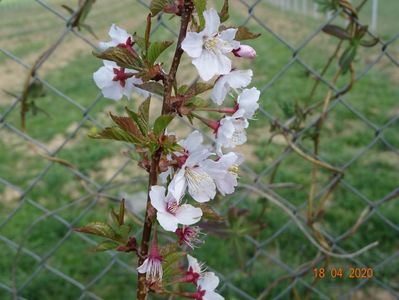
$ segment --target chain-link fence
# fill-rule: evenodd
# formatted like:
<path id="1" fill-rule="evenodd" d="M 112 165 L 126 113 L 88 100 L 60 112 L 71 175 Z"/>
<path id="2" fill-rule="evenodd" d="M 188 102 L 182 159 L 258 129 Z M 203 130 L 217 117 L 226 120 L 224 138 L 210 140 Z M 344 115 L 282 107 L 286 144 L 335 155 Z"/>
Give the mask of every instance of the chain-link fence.
<path id="1" fill-rule="evenodd" d="M 398 186 L 399 176 L 398 34 L 394 15 L 396 1 L 387 1 L 379 6 L 386 20 L 376 46 L 359 50 L 351 84 L 348 76 L 334 83 L 330 71 L 324 69 L 325 63 L 336 57 L 334 50 L 339 41 L 322 33 L 324 25 L 341 22 L 342 9 L 324 19 L 314 19 L 284 11 L 269 1 L 232 0 L 230 4 L 231 19 L 263 35 L 253 42 L 259 56 L 252 64 L 240 61 L 240 66 L 254 68 L 254 82 L 262 93 L 260 110 L 248 133 L 249 143 L 236 151 L 245 153 L 247 160 L 240 173 L 241 182 L 257 187 L 286 207 L 291 215 L 243 186 L 232 196 L 216 200 L 219 213 L 230 216 L 223 222 L 204 222 L 208 232 L 206 243 L 194 253 L 221 277 L 219 291 L 228 299 L 399 299 L 399 248 Z M 90 77 L 101 62 L 87 57 L 98 42 L 90 34 L 73 26 L 76 12 L 69 15 L 59 6 L 64 2 L 36 0 L 0 3 L 2 18 L 0 68 L 3 74 L 0 125 L 1 148 L 0 169 L 1 214 L 0 225 L 1 254 L 0 299 L 120 299 L 135 298 L 135 259 L 117 252 L 89 253 L 87 248 L 96 244 L 96 239 L 72 231 L 91 220 L 104 220 L 110 207 L 115 207 L 122 197 L 127 199 L 131 216 L 138 225 L 143 219 L 144 191 L 146 176 L 125 153 L 129 146 L 90 140 L 86 136 L 92 129 L 110 125 L 106 111 L 119 109 L 98 93 Z M 114 2 L 97 0 L 88 21 L 97 35 L 113 22 L 125 23 L 129 30 L 143 27 L 146 1 L 127 1 Z M 330 89 L 334 96 L 327 106 L 328 115 L 320 132 L 321 142 L 315 156 L 312 139 L 320 119 L 317 111 L 305 117 L 295 131 L 292 125 L 304 109 L 323 99 Z M 379 245 L 359 255 L 343 259 L 329 257 L 315 247 L 297 226 L 298 219 L 302 228 L 326 249 L 344 256 L 378 240 Z M 176 35 L 176 21 L 160 14 L 151 30 L 160 38 Z M 23 84 L 28 73 L 33 74 L 27 84 L 35 87 L 25 102 L 26 131 L 21 129 L 21 104 Z M 309 208 L 309 197 L 319 209 L 311 226 L 306 215 Z M 192 73 L 187 61 L 182 67 L 183 77 Z M 332 171 L 314 166 L 314 162 L 335 167 Z M 306 103 L 315 82 L 319 82 L 311 96 L 315 102 Z M 276 134 L 276 129 L 288 133 L 288 140 Z M 374 274 L 362 274 L 371 269 Z M 377 33 L 369 32 L 371 39 Z M 325 275 L 319 276 L 324 267 Z"/>

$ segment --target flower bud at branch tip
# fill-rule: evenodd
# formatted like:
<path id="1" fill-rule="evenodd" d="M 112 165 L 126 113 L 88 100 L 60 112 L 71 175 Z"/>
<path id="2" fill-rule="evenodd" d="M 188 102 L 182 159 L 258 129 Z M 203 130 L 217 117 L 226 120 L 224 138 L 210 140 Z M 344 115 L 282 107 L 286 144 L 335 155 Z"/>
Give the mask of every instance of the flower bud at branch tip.
<path id="1" fill-rule="evenodd" d="M 235 56 L 238 57 L 253 59 L 256 58 L 256 54 L 257 56 L 255 49 L 250 46 L 246 45 L 240 45 L 240 47 L 232 51 Z"/>

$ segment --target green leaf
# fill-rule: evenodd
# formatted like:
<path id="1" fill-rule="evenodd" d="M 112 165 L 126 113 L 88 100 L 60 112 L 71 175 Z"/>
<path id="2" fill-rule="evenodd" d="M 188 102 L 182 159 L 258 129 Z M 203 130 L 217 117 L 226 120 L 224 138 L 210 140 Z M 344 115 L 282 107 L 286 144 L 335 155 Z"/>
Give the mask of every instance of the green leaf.
<path id="1" fill-rule="evenodd" d="M 73 229 L 78 232 L 90 234 L 110 239 L 114 239 L 118 237 L 117 236 L 115 232 L 111 226 L 105 223 L 101 222 L 92 222 L 83 227 Z"/>
<path id="2" fill-rule="evenodd" d="M 96 0 L 85 0 L 82 7 L 81 5 L 81 8 L 79 14 L 79 24 L 82 24 L 91 10 L 93 5 L 94 4 Z"/>
<path id="3" fill-rule="evenodd" d="M 158 57 L 169 47 L 173 44 L 173 41 L 164 41 L 160 42 L 152 42 L 148 50 L 147 59 L 148 61 L 151 65 L 154 64 Z"/>
<path id="4" fill-rule="evenodd" d="M 357 27 L 357 29 L 356 34 L 355 34 L 358 39 L 360 39 L 364 37 L 368 31 L 368 26 L 366 25 L 363 26 L 361 25 Z"/>
<path id="5" fill-rule="evenodd" d="M 212 207 L 207 204 L 203 203 L 195 203 L 194 206 L 197 207 L 201 208 L 201 209 L 203 213 L 203 218 L 210 220 L 218 221 L 222 221 L 225 219 L 217 213 Z"/>
<path id="6" fill-rule="evenodd" d="M 230 0 L 224 0 L 224 3 L 222 8 L 219 14 L 220 19 L 221 23 L 222 23 L 228 20 L 229 18 L 229 11 L 228 13 L 229 8 L 229 4 L 228 1 Z"/>
<path id="7" fill-rule="evenodd" d="M 349 69 L 350 65 L 353 61 L 356 55 L 357 49 L 357 47 L 355 46 L 349 46 L 343 53 L 340 58 L 339 60 L 339 64 L 342 70 L 342 74 L 346 74 Z"/>
<path id="8" fill-rule="evenodd" d="M 144 137 L 147 137 L 148 135 L 149 112 L 150 101 L 151 97 L 149 97 L 139 106 L 138 113 L 135 112 L 130 110 L 126 107 L 124 108 L 133 120 L 138 126 L 140 130 Z"/>
<path id="9" fill-rule="evenodd" d="M 127 240 L 132 229 L 132 226 L 127 224 L 125 224 L 121 225 L 118 229 L 118 233 L 122 238 L 123 240 Z"/>
<path id="10" fill-rule="evenodd" d="M 118 219 L 119 225 L 123 225 L 124 223 L 125 207 L 125 199 L 122 199 L 121 204 L 120 202 L 119 214 Z"/>
<path id="11" fill-rule="evenodd" d="M 159 136 L 170 123 L 174 118 L 174 116 L 172 115 L 160 115 L 155 121 L 153 131 L 156 136 Z"/>
<path id="12" fill-rule="evenodd" d="M 189 114 L 191 115 L 188 115 L 186 116 L 188 120 L 191 125 L 195 125 L 193 123 L 194 118 L 193 115 Z"/>
<path id="13" fill-rule="evenodd" d="M 194 0 L 194 4 L 198 15 L 199 21 L 199 25 L 201 31 L 205 26 L 205 20 L 203 14 L 206 8 L 206 0 Z"/>
<path id="14" fill-rule="evenodd" d="M 189 86 L 188 88 L 188 85 L 183 85 L 179 87 L 177 91 L 177 94 L 181 94 L 179 95 L 185 94 L 188 90 Z"/>
<path id="15" fill-rule="evenodd" d="M 136 44 L 140 49 L 140 50 L 144 51 L 145 49 L 145 41 L 144 37 L 140 36 L 136 33 L 134 33 L 133 38 L 134 36 L 134 40 Z"/>
<path id="16" fill-rule="evenodd" d="M 239 26 L 235 38 L 235 40 L 239 41 L 255 39 L 259 37 L 262 34 L 258 33 L 252 33 L 247 27 L 243 26 Z"/>
<path id="17" fill-rule="evenodd" d="M 89 137 L 97 139 L 108 139 L 120 141 L 128 142 L 136 144 L 142 144 L 142 140 L 140 140 L 135 137 L 129 133 L 118 127 L 107 127 L 109 128 L 105 128 L 102 132 L 95 134 L 89 134 Z"/>
<path id="18" fill-rule="evenodd" d="M 125 108 L 125 109 L 129 115 L 137 125 L 139 128 L 142 134 L 146 137 L 148 134 L 148 125 L 144 124 L 143 121 L 138 113 L 135 112 L 130 110 L 126 107 Z"/>
<path id="19" fill-rule="evenodd" d="M 122 117 L 116 116 L 111 113 L 110 114 L 110 115 L 113 121 L 123 130 L 129 133 L 134 136 L 137 140 L 144 141 L 144 137 L 141 132 L 136 123 L 129 117 Z"/>
<path id="20" fill-rule="evenodd" d="M 197 95 L 207 91 L 213 88 L 213 85 L 211 84 L 206 83 L 202 82 L 197 82 L 194 86 L 193 85 L 194 95 Z"/>
<path id="21" fill-rule="evenodd" d="M 356 8 L 354 8 L 352 4 L 347 0 L 334 0 L 334 2 L 338 2 L 339 6 L 340 6 L 351 13 L 353 16 L 357 18 L 358 12 L 357 14 Z"/>
<path id="22" fill-rule="evenodd" d="M 113 225 L 115 227 L 119 227 L 119 216 L 114 210 L 113 208 L 110 213 L 111 221 L 112 221 L 111 225 Z"/>
<path id="23" fill-rule="evenodd" d="M 134 85 L 141 89 L 151 92 L 151 93 L 163 96 L 164 92 L 164 88 L 162 84 L 157 82 L 147 82 L 143 83 Z"/>
<path id="24" fill-rule="evenodd" d="M 141 119 L 144 127 L 143 129 L 145 130 L 147 136 L 148 131 L 149 117 L 149 111 L 151 99 L 151 97 L 148 97 L 139 107 L 138 111 L 140 119 Z"/>
<path id="25" fill-rule="evenodd" d="M 207 107 L 209 105 L 209 101 L 201 98 L 199 97 L 193 97 L 188 101 L 186 102 L 186 106 L 191 107 L 195 107 L 193 108 L 200 107 Z"/>
<path id="26" fill-rule="evenodd" d="M 80 26 L 90 33 L 94 38 L 99 39 L 97 35 L 95 33 L 91 26 L 87 24 L 80 24 Z"/>
<path id="27" fill-rule="evenodd" d="M 378 44 L 379 40 L 379 38 L 372 37 L 372 39 L 368 40 L 364 40 L 364 39 L 359 42 L 360 45 L 364 47 L 372 47 Z"/>
<path id="28" fill-rule="evenodd" d="M 135 149 L 133 150 L 128 152 L 127 155 L 129 158 L 133 160 L 138 162 L 141 161 L 142 157 Z"/>
<path id="29" fill-rule="evenodd" d="M 74 10 L 70 7 L 66 5 L 62 4 L 64 5 L 60 5 L 71 14 L 75 13 L 74 12 Z"/>
<path id="30" fill-rule="evenodd" d="M 181 252 L 173 252 L 169 253 L 165 256 L 163 260 L 162 265 L 164 271 L 163 275 L 164 279 L 167 279 L 174 275 L 176 275 L 176 272 L 180 272 L 179 268 L 176 264 L 179 260 L 181 258 L 186 255 L 186 252 L 179 251 Z"/>
<path id="31" fill-rule="evenodd" d="M 96 252 L 101 252 L 110 250 L 115 249 L 119 246 L 119 244 L 115 242 L 111 241 L 104 241 L 98 244 L 98 245 L 91 249 L 91 251 Z"/>
<path id="32" fill-rule="evenodd" d="M 329 25 L 324 26 L 322 30 L 327 34 L 334 36 L 342 40 L 349 40 L 352 38 L 348 32 L 343 28 L 339 26 L 329 24 Z"/>
<path id="33" fill-rule="evenodd" d="M 165 6 L 168 2 L 168 0 L 152 0 L 150 4 L 150 9 L 152 17 L 156 16 L 158 13 L 162 11 Z"/>
<path id="34" fill-rule="evenodd" d="M 93 55 L 101 59 L 112 61 L 113 61 L 120 67 L 128 68 L 137 70 L 141 70 L 143 65 L 142 64 L 141 59 L 136 55 L 129 51 L 128 49 L 120 47 L 111 47 L 102 52 L 94 52 L 93 50 Z"/>
<path id="35" fill-rule="evenodd" d="M 339 0 L 315 0 L 315 1 L 318 5 L 318 11 L 326 13 L 330 11 L 335 11 L 339 8 L 338 1 Z"/>
<path id="36" fill-rule="evenodd" d="M 35 80 L 28 86 L 28 97 L 33 99 L 35 98 L 44 97 L 46 94 L 45 88 L 42 82 Z"/>

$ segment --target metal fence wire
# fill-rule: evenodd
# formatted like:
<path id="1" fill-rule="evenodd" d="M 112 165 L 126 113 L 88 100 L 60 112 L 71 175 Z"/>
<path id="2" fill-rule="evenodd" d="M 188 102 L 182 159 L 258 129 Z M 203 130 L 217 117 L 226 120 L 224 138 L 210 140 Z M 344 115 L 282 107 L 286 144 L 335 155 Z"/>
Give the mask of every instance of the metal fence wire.
<path id="1" fill-rule="evenodd" d="M 285 57 L 284 63 L 277 63 L 269 70 L 258 68 L 254 78 L 265 102 L 248 132 L 250 143 L 256 144 L 256 150 L 248 150 L 247 161 L 242 167 L 240 180 L 266 191 L 286 206 L 303 226 L 307 227 L 306 212 L 308 203 L 303 185 L 309 186 L 312 165 L 282 141 L 270 142 L 269 126 L 284 118 L 268 107 L 272 101 L 278 102 L 277 86 L 283 86 L 289 97 L 295 97 L 291 89 L 306 88 L 293 82 L 292 73 L 303 79 L 304 84 L 320 81 L 320 89 L 331 89 L 336 97 L 329 105 L 328 114 L 337 121 L 331 130 L 326 148 L 321 148 L 317 160 L 337 166 L 343 173 L 320 172 L 315 200 L 328 202 L 316 232 L 310 232 L 330 245 L 331 251 L 341 254 L 353 252 L 376 240 L 379 245 L 363 254 L 345 259 L 330 258 L 318 250 L 304 237 L 292 218 L 280 212 L 279 208 L 242 187 L 217 208 L 223 214 L 231 213 L 231 205 L 244 209 L 250 204 L 262 213 L 263 232 L 257 235 L 247 231 L 234 238 L 245 254 L 228 247 L 222 250 L 210 233 L 205 244 L 198 251 L 199 260 L 203 260 L 222 278 L 218 290 L 228 299 L 399 299 L 399 252 L 398 183 L 399 141 L 398 133 L 399 106 L 383 105 L 384 101 L 397 104 L 398 52 L 398 33 L 380 39 L 361 69 L 357 70 L 354 86 L 367 90 L 368 80 L 379 76 L 382 64 L 394 78 L 381 89 L 391 88 L 393 92 L 385 94 L 379 90 L 377 108 L 382 107 L 377 118 L 372 107 L 359 105 L 359 99 L 342 93 L 348 86 L 344 83 L 333 84 L 328 73 L 321 72 L 320 64 L 307 52 L 318 47 L 324 26 L 339 21 L 341 11 L 311 22 L 307 30 L 294 26 L 291 35 L 283 35 L 279 28 L 283 28 L 290 12 L 281 12 L 277 25 L 272 23 L 273 16 L 264 17 L 263 10 L 278 11 L 279 5 L 273 6 L 273 1 L 231 0 L 231 14 L 244 24 L 263 34 L 256 43 L 270 45 L 276 52 L 266 54 L 268 61 L 281 54 Z M 74 227 L 81 226 L 88 220 L 106 218 L 106 213 L 123 196 L 139 197 L 147 177 L 142 173 L 135 173 L 135 162 L 113 148 L 106 150 L 120 160 L 109 159 L 102 165 L 94 158 L 85 156 L 86 146 L 78 147 L 92 126 L 102 128 L 110 124 L 106 116 L 108 102 L 99 94 L 90 102 L 74 96 L 74 91 L 54 82 L 53 77 L 41 76 L 41 71 L 57 52 L 64 51 L 63 44 L 75 41 L 85 45 L 85 54 L 96 47 L 97 41 L 88 34 L 72 26 L 73 15 L 67 17 L 60 5 L 42 0 L 36 0 L 29 4 L 46 11 L 46 18 L 56 18 L 62 33 L 51 37 L 53 44 L 33 67 L 33 81 L 41 84 L 51 99 L 51 105 L 60 107 L 57 115 L 48 117 L 49 125 L 29 123 L 35 116 L 28 115 L 27 131 L 20 129 L 20 93 L 10 95 L 11 85 L 21 85 L 24 77 L 17 83 L 8 83 L 6 92 L 13 101 L 1 101 L 0 134 L 2 145 L 0 176 L 1 207 L 0 230 L 1 252 L 0 299 L 116 299 L 135 298 L 135 261 L 127 255 L 111 251 L 98 254 L 88 253 L 86 249 L 96 244 L 96 239 L 73 231 Z M 41 134 L 52 134 L 51 126 L 71 111 L 81 118 L 74 120 L 73 126 L 59 135 L 55 146 L 42 139 Z M 10 68 L 22 69 L 23 75 L 32 69 L 19 50 L 11 51 L 4 42 L 0 58 Z M 295 148 L 313 157 L 312 145 L 305 138 L 315 128 L 316 118 L 295 134 L 292 140 Z M 101 62 L 97 61 L 87 70 L 82 68 L 75 72 L 64 72 L 60 61 L 58 76 L 65 85 L 81 77 L 88 77 Z M 160 15 L 153 26 L 152 31 L 175 36 L 176 29 L 168 16 Z M 133 11 L 149 5 L 147 1 L 104 4 L 108 9 Z M 349 278 L 349 268 L 371 268 L 374 273 L 372 277 Z M 327 269 L 325 278 L 314 279 L 313 268 Z M 343 268 L 345 278 L 332 278 L 331 268 Z M 339 145 L 334 144 L 334 130 L 340 130 L 345 137 Z M 84 145 L 100 149 L 104 143 L 87 139 Z M 276 166 L 293 171 L 282 176 L 275 174 Z M 134 208 L 138 220 L 143 220 L 143 210 Z M 41 126 L 41 133 L 30 131 L 34 126 Z M 218 257 L 224 256 L 225 263 L 216 263 Z M 237 262 L 242 253 L 245 260 L 242 264 Z M 299 172 L 302 182 L 295 181 Z M 349 221 L 339 214 L 350 215 Z M 347 147 L 352 150 L 340 156 Z M 260 161 L 253 161 L 251 156 L 258 157 Z M 103 155 L 100 150 L 91 155 Z M 393 18 L 391 28 L 397 24 Z M 98 172 L 108 173 L 99 177 Z M 260 66 L 263 58 L 258 57 Z"/>

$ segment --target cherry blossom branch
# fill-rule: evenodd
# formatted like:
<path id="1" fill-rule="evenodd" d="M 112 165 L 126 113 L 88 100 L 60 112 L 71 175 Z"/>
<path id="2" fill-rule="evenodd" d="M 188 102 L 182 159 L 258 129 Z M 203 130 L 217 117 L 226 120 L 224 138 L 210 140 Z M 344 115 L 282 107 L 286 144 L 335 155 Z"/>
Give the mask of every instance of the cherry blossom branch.
<path id="1" fill-rule="evenodd" d="M 182 14 L 181 19 L 181 23 L 179 35 L 177 44 L 171 67 L 169 73 L 164 80 L 164 100 L 163 104 L 162 113 L 168 113 L 170 109 L 170 99 L 174 82 L 176 78 L 176 74 L 179 66 L 182 55 L 184 52 L 181 45 L 186 36 L 187 31 L 191 16 L 194 8 L 192 0 L 184 0 L 184 5 Z"/>
<path id="2" fill-rule="evenodd" d="M 164 86 L 164 95 L 161 116 L 170 112 L 170 101 L 173 85 L 183 52 L 181 48 L 181 44 L 185 37 L 193 9 L 193 5 L 191 0 L 185 0 L 181 21 L 180 31 L 176 49 L 169 74 L 163 78 Z M 143 264 L 145 258 L 148 254 L 150 237 L 151 237 L 152 221 L 155 211 L 151 204 L 150 193 L 151 187 L 157 184 L 159 162 L 163 151 L 161 146 L 152 157 L 151 166 L 149 177 L 147 197 L 147 204 L 144 224 L 140 250 L 140 256 L 138 262 L 139 266 Z M 137 300 L 145 300 L 148 293 L 148 289 L 146 283 L 146 273 L 138 273 L 138 277 Z"/>

